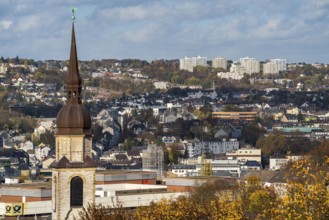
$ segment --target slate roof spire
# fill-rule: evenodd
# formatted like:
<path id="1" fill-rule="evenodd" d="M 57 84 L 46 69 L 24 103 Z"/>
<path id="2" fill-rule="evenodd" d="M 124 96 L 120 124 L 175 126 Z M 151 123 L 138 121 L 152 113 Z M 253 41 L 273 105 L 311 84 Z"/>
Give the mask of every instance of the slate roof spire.
<path id="1" fill-rule="evenodd" d="M 77 54 L 75 34 L 74 23 L 75 18 L 74 15 L 75 10 L 72 10 L 73 14 L 72 19 L 72 29 L 71 44 L 69 66 L 69 70 L 68 74 L 66 78 L 66 103 L 59 112 L 57 116 L 57 124 L 56 135 L 68 135 L 87 134 L 91 134 L 91 118 L 88 110 L 83 106 L 82 101 L 82 80 L 79 71 L 78 59 Z"/>
<path id="2" fill-rule="evenodd" d="M 69 67 L 69 71 L 66 80 L 67 100 L 67 102 L 80 103 L 81 103 L 81 88 L 82 80 L 79 71 L 78 61 L 76 45 L 75 33 L 74 22 L 73 21 L 72 25 L 71 48 L 70 53 Z"/>

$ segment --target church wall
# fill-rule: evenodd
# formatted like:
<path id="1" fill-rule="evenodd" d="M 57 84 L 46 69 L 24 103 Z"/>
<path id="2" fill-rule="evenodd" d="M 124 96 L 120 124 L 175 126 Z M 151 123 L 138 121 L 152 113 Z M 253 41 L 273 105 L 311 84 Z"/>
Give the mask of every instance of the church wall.
<path id="1" fill-rule="evenodd" d="M 82 178 L 83 182 L 83 206 L 86 207 L 90 204 L 94 203 L 95 199 L 95 168 L 85 168 L 81 169 L 71 168 L 67 168 L 65 169 L 57 169 L 53 170 L 53 180 L 57 180 L 56 188 L 53 188 L 53 193 L 57 192 L 57 195 L 53 199 L 53 214 L 52 212 L 53 219 L 65 219 L 64 213 L 69 213 L 69 219 L 74 219 L 72 215 L 78 215 L 78 211 L 82 208 L 70 208 L 70 182 L 73 177 L 78 176 Z"/>
<path id="2" fill-rule="evenodd" d="M 83 161 L 83 157 L 84 157 L 83 153 L 84 145 L 84 136 L 82 135 L 67 135 L 63 136 L 56 136 L 56 160 L 58 160 L 64 156 L 65 156 L 71 161 Z"/>

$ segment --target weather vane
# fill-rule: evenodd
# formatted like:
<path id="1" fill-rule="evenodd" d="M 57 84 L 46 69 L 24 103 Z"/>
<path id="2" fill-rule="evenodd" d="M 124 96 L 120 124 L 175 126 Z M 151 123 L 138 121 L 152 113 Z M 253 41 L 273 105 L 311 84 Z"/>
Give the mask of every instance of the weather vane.
<path id="1" fill-rule="evenodd" d="M 72 8 L 72 22 L 76 21 L 75 20 L 75 14 L 77 10 L 77 8 L 73 7 Z"/>

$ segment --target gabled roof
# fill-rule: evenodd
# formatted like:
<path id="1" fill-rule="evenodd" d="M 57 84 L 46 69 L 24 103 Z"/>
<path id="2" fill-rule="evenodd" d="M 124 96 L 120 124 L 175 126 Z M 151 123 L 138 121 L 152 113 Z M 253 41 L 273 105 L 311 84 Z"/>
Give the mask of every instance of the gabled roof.
<path id="1" fill-rule="evenodd" d="M 88 156 L 86 156 L 83 162 L 70 162 L 64 155 L 59 161 L 55 161 L 49 166 L 52 168 L 92 168 L 97 167 L 97 164 Z"/>
<path id="2" fill-rule="evenodd" d="M 285 117 L 289 120 L 297 120 L 297 118 L 298 120 L 297 115 L 291 114 L 285 114 Z"/>
<path id="3" fill-rule="evenodd" d="M 136 149 L 131 149 L 133 150 L 127 151 L 128 156 L 138 157 L 142 156 L 140 154 L 140 151 Z M 145 149 L 147 149 L 146 147 Z"/>
<path id="4" fill-rule="evenodd" d="M 127 155 L 123 154 L 116 154 L 115 157 L 116 160 L 128 160 L 128 159 Z"/>

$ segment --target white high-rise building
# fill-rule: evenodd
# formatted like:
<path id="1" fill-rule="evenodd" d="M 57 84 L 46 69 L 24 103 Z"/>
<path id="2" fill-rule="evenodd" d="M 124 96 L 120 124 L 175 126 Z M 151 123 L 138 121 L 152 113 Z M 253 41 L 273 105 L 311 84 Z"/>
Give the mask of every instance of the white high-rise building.
<path id="1" fill-rule="evenodd" d="M 271 59 L 270 62 L 275 63 L 278 65 L 278 72 L 282 71 L 286 71 L 287 69 L 287 59 Z"/>
<path id="2" fill-rule="evenodd" d="M 221 57 L 215 57 L 212 61 L 212 67 L 217 68 L 221 68 L 226 70 L 227 68 L 227 60 L 225 58 Z"/>
<path id="3" fill-rule="evenodd" d="M 260 63 L 254 58 L 244 57 L 246 58 L 240 58 L 241 67 L 244 67 L 245 69 L 245 73 L 251 74 L 254 73 L 259 73 L 260 71 Z"/>
<path id="4" fill-rule="evenodd" d="M 234 62 L 234 64 L 233 62 L 230 68 L 230 72 L 233 73 L 235 73 L 243 75 L 245 72 L 246 74 L 246 68 L 241 66 L 242 65 L 238 62 Z"/>
<path id="5" fill-rule="evenodd" d="M 186 57 L 182 59 L 180 59 L 180 64 L 179 66 L 180 70 L 188 70 L 189 72 L 193 72 L 193 67 L 191 62 L 191 58 Z"/>
<path id="6" fill-rule="evenodd" d="M 8 69 L 7 65 L 5 64 L 0 64 L 0 73 L 6 73 Z"/>
<path id="7" fill-rule="evenodd" d="M 269 74 L 277 74 L 279 73 L 278 64 L 273 62 L 269 62 L 264 64 L 263 65 L 263 73 L 264 75 Z"/>
<path id="8" fill-rule="evenodd" d="M 186 70 L 190 72 L 193 72 L 193 68 L 197 66 L 206 66 L 207 64 L 207 57 L 204 57 L 199 56 L 195 57 L 191 57 L 191 58 L 186 57 L 182 59 L 180 59 L 180 70 Z"/>
<path id="9" fill-rule="evenodd" d="M 191 58 L 192 62 L 192 65 L 199 66 L 206 66 L 207 64 L 207 57 L 206 57 L 196 56 L 198 57 L 193 57 Z"/>

